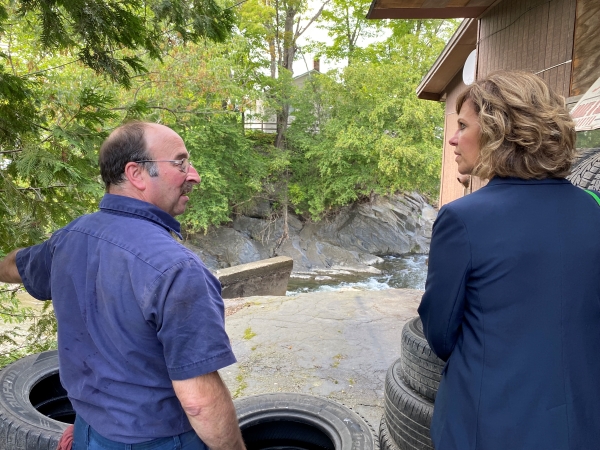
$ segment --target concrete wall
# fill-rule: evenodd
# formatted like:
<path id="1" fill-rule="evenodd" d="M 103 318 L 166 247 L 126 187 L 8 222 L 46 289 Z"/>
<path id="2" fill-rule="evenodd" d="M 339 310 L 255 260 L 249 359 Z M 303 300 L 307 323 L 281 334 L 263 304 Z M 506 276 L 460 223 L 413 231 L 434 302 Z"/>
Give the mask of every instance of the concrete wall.
<path id="1" fill-rule="evenodd" d="M 287 286 L 293 266 L 293 260 L 289 257 L 282 256 L 245 264 L 241 264 L 228 268 L 216 271 L 216 275 L 222 286 L 222 298 L 233 298 L 255 296 L 264 296 L 268 295 L 283 296 L 286 294 Z"/>

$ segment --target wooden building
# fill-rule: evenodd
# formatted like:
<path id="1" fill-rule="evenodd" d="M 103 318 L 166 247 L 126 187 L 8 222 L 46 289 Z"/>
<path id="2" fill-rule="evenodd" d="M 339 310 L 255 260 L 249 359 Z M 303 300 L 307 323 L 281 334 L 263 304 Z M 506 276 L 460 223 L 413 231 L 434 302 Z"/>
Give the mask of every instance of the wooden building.
<path id="1" fill-rule="evenodd" d="M 453 148 L 447 142 L 456 130 L 455 98 L 466 87 L 463 78 L 472 68 L 474 78 L 479 79 L 496 70 L 503 69 L 516 69 L 529 71 L 538 74 L 553 88 L 567 99 L 568 104 L 573 105 L 600 76 L 600 0 L 373 0 L 367 17 L 373 19 L 466 18 L 417 88 L 417 96 L 422 100 L 445 101 L 445 133 L 439 207 L 465 194 L 465 190 L 457 180 L 458 174 L 454 160 Z M 473 177 L 470 189 L 475 190 L 482 186 L 483 182 Z M 467 60 L 473 50 L 473 65 Z"/>

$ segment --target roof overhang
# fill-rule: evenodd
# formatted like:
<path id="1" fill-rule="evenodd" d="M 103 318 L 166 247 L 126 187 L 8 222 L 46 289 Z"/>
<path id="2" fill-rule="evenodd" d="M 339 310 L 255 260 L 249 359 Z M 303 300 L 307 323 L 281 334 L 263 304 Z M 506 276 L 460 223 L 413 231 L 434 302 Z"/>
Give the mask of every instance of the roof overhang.
<path id="1" fill-rule="evenodd" d="M 417 88 L 417 97 L 421 99 L 440 101 L 446 87 L 462 68 L 469 54 L 476 48 L 477 40 L 477 19 L 464 19 L 461 24 L 421 82 Z"/>
<path id="2" fill-rule="evenodd" d="M 503 0 L 373 0 L 366 17 L 370 19 L 438 19 L 461 18 L 479 18 L 488 10 Z"/>

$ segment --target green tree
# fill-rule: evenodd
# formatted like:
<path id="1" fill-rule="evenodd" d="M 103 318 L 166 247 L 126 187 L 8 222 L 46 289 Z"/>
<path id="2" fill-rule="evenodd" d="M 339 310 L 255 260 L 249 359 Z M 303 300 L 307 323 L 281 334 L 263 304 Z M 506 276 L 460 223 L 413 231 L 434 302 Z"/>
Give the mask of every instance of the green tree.
<path id="1" fill-rule="evenodd" d="M 362 50 L 360 39 L 374 38 L 381 34 L 387 24 L 387 21 L 374 21 L 365 18 L 371 3 L 371 0 L 332 0 L 323 11 L 319 21 L 319 28 L 326 30 L 331 42 L 327 44 L 322 42 L 314 42 L 307 48 L 334 61 L 345 61 L 349 66 L 355 58 L 360 59 Z"/>
<path id="2" fill-rule="evenodd" d="M 293 91 L 293 65 L 298 48 L 298 39 L 308 30 L 321 14 L 325 5 L 331 0 L 326 0 L 315 13 L 309 13 L 309 5 L 307 0 L 248 0 L 241 8 L 240 30 L 242 34 L 254 43 L 254 56 L 264 63 L 269 75 L 263 78 L 263 89 L 265 93 L 263 104 L 265 112 L 264 117 L 275 116 L 276 129 L 274 147 L 280 151 L 273 166 L 280 173 L 270 181 L 278 185 L 275 190 L 280 193 L 278 200 L 281 205 L 284 224 L 283 234 L 280 243 L 288 237 L 287 213 L 289 203 L 288 199 L 289 157 L 285 140 L 288 127 L 290 111 L 290 97 Z"/>
<path id="3" fill-rule="evenodd" d="M 346 204 L 374 193 L 391 193 L 401 190 L 417 190 L 432 197 L 437 194 L 441 161 L 443 120 L 443 106 L 438 103 L 418 100 L 415 93 L 416 87 L 443 47 L 445 40 L 456 24 L 449 23 L 446 30 L 440 21 L 425 22 L 409 21 L 401 24 L 395 24 L 388 39 L 370 45 L 361 52 L 361 58 L 337 73 L 313 77 L 294 101 L 295 120 L 289 133 L 289 141 L 293 150 L 296 170 L 290 184 L 290 195 L 298 211 L 308 213 L 317 219 L 331 208 Z"/>
<path id="4" fill-rule="evenodd" d="M 97 165 L 97 149 L 107 133 L 124 118 L 140 113 L 144 105 L 134 101 L 122 112 L 116 103 L 122 88 L 129 88 L 137 77 L 147 73 L 147 65 L 154 60 L 160 60 L 172 49 L 188 43 L 208 40 L 224 41 L 229 35 L 234 23 L 233 10 L 220 8 L 214 0 L 13 0 L 0 0 L 0 255 L 15 247 L 34 244 L 74 217 L 95 207 L 102 192 Z M 54 325 L 51 308 L 40 315 L 19 307 L 13 287 L 0 289 L 0 320 L 16 324 L 14 329 L 0 333 L 0 343 L 14 343 L 24 320 L 32 321 L 24 346 L 11 356 L 41 350 L 52 344 Z"/>
<path id="5" fill-rule="evenodd" d="M 119 116 L 110 110 L 115 100 L 114 92 L 106 88 L 106 81 L 130 88 L 132 78 L 146 72 L 144 61 L 159 59 L 173 46 L 206 38 L 221 42 L 229 35 L 234 19 L 233 10 L 219 8 L 214 1 L 160 0 L 22 0 L 0 2 L 0 188 L 3 195 L 0 204 L 0 252 L 5 252 L 12 247 L 34 243 L 46 233 L 86 210 L 101 193 L 95 161 L 98 145 Z"/>

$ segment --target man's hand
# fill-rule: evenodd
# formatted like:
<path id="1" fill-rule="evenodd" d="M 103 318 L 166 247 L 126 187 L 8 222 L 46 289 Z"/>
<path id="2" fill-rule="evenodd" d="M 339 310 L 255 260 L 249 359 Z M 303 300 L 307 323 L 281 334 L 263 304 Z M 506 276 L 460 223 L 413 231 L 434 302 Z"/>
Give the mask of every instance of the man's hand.
<path id="1" fill-rule="evenodd" d="M 229 391 L 219 376 L 217 371 L 191 379 L 172 382 L 176 394 L 194 429 L 198 435 L 211 450 L 245 450 L 234 406 Z"/>
<path id="2" fill-rule="evenodd" d="M 9 283 L 21 283 L 22 281 L 21 277 L 18 271 L 16 264 L 16 254 L 20 249 L 14 250 L 1 260 L 0 261 L 0 282 Z"/>

